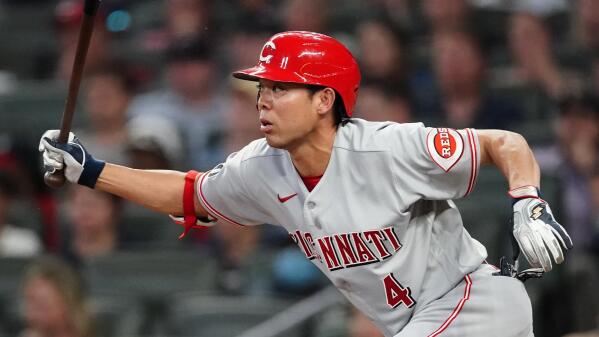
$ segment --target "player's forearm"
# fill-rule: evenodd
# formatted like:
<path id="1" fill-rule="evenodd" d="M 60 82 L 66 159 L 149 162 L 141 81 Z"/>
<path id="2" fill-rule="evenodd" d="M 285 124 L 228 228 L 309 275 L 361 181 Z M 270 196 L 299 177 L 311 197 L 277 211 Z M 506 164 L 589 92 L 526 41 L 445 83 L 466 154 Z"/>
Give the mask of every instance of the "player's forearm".
<path id="1" fill-rule="evenodd" d="M 184 180 L 185 174 L 177 171 L 155 170 L 139 170 L 117 165 L 107 163 L 100 176 L 96 184 L 95 188 L 118 196 L 159 212 L 171 214 L 182 214 L 182 198 L 184 186 Z"/>
<path id="2" fill-rule="evenodd" d="M 494 164 L 502 173 L 507 178 L 510 189 L 528 185 L 540 187 L 540 170 L 537 162 L 526 140 L 519 134 L 512 132 L 500 130 L 478 130 L 479 141 L 481 148 L 481 163 Z"/>

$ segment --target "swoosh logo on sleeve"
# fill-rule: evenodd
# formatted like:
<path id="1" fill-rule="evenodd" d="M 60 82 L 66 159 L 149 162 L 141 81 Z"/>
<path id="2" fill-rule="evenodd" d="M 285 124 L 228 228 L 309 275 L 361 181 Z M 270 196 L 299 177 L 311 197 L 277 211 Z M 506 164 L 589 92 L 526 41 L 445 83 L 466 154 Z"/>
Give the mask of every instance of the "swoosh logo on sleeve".
<path id="1" fill-rule="evenodd" d="M 288 196 L 282 197 L 278 194 L 277 193 L 278 200 L 282 203 L 284 203 L 297 195 L 297 193 L 295 193 L 293 194 Z"/>

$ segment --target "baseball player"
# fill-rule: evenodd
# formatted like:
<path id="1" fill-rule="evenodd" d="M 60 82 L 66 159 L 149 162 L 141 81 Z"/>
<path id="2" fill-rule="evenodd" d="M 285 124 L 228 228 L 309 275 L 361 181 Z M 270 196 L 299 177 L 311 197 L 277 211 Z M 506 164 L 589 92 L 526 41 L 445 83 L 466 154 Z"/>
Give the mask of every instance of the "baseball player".
<path id="1" fill-rule="evenodd" d="M 258 83 L 257 110 L 263 138 L 252 142 L 206 173 L 138 170 L 103 162 L 92 157 L 72 133 L 67 144 L 57 143 L 57 130 L 47 131 L 39 142 L 45 165 L 50 171 L 63 168 L 69 181 L 112 193 L 173 217 L 185 230 L 224 221 L 243 226 L 271 223 L 283 226 L 308 259 L 312 261 L 351 302 L 371 319 L 386 336 L 478 336 L 533 336 L 531 304 L 522 283 L 509 268 L 502 272 L 484 262 L 487 254 L 485 248 L 464 230 L 459 211 L 451 200 L 468 195 L 473 190 L 480 164 L 494 164 L 508 179 L 513 206 L 513 236 L 531 266 L 546 272 L 564 260 L 564 251 L 572 247 L 570 237 L 555 220 L 548 203 L 539 197 L 539 168 L 525 140 L 519 134 L 498 130 L 430 128 L 418 123 L 371 122 L 351 117 L 358 92 L 360 72 L 354 57 L 340 42 L 326 35 L 308 32 L 283 32 L 273 36 L 264 44 L 257 66 L 236 72 L 232 76 Z"/>

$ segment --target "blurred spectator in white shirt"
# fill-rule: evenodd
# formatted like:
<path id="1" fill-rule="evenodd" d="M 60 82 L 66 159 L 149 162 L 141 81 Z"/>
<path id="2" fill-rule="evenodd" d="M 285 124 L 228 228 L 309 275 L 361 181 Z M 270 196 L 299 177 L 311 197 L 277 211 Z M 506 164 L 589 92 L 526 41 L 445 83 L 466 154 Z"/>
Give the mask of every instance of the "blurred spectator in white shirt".
<path id="1" fill-rule="evenodd" d="M 8 215 L 12 204 L 17 195 L 17 191 L 12 178 L 7 174 L 1 171 L 0 176 L 0 257 L 18 257 L 32 256 L 40 253 L 42 249 L 42 245 L 38 237 L 34 231 L 30 229 L 15 226 L 8 223 Z"/>

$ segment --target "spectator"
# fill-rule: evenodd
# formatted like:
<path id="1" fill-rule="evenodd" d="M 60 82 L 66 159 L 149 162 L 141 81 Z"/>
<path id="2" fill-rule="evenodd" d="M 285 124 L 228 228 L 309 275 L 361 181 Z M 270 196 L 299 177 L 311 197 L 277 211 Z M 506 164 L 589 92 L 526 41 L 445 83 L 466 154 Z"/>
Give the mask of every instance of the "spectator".
<path id="1" fill-rule="evenodd" d="M 486 61 L 482 51 L 474 37 L 464 32 L 446 32 L 436 35 L 433 44 L 433 66 L 440 92 L 441 105 L 438 109 L 441 113 L 438 117 L 443 121 L 440 123 L 455 128 L 471 127 L 484 129 L 489 128 L 512 129 L 522 118 L 521 113 L 514 106 L 502 99 L 496 97 L 485 91 Z"/>
<path id="2" fill-rule="evenodd" d="M 362 118 L 373 121 L 393 121 L 403 123 L 409 122 L 412 117 L 410 102 L 406 95 L 402 94 L 397 88 L 374 84 L 365 84 L 360 90 L 360 98 L 357 103 L 356 108 L 356 117 Z"/>
<path id="3" fill-rule="evenodd" d="M 576 6 L 576 18 L 578 21 L 578 27 L 577 36 L 580 42 L 586 50 L 597 50 L 599 47 L 599 37 L 597 34 L 599 27 L 599 3 L 594 0 L 578 0 Z"/>
<path id="4" fill-rule="evenodd" d="M 228 68 L 233 69 L 237 69 L 255 63 L 255 55 L 259 55 L 260 52 L 263 46 L 263 41 L 269 36 L 265 33 L 260 31 L 252 31 L 252 29 L 247 29 L 243 29 L 232 33 L 229 38 L 230 43 L 226 47 L 226 52 L 228 59 Z M 254 23 L 248 22 L 249 27 Z"/>
<path id="5" fill-rule="evenodd" d="M 560 103 L 560 114 L 556 122 L 556 143 L 550 146 L 533 150 L 543 172 L 556 175 L 560 180 L 562 187 L 562 200 L 561 211 L 562 223 L 578 246 L 568 257 L 570 264 L 565 270 L 564 278 L 556 286 L 555 293 L 569 293 L 565 305 L 548 305 L 550 314 L 561 318 L 560 326 L 552 330 L 584 331 L 597 326 L 599 302 L 595 288 L 599 278 L 597 247 L 598 232 L 595 221 L 599 191 L 595 169 L 599 166 L 599 103 L 596 98 L 590 95 L 579 97 L 571 97 Z M 550 301 L 551 296 L 545 296 L 545 300 Z"/>
<path id="6" fill-rule="evenodd" d="M 368 20 L 359 24 L 357 28 L 357 34 L 359 51 L 358 52 L 363 74 L 363 82 L 367 84 L 368 82 L 375 81 L 382 82 L 386 85 L 391 87 L 395 90 L 405 86 L 406 77 L 408 72 L 405 51 L 404 42 L 400 32 L 389 23 L 383 20 Z"/>
<path id="7" fill-rule="evenodd" d="M 267 37 L 272 33 L 280 30 L 279 26 L 280 21 L 275 19 L 279 14 L 274 3 L 269 0 L 238 0 L 234 1 L 225 1 L 215 3 L 215 15 L 219 16 L 218 20 L 219 24 L 223 26 L 223 34 L 242 34 L 247 33 L 251 35 L 260 33 Z M 254 63 L 253 58 L 250 63 Z"/>
<path id="8" fill-rule="evenodd" d="M 120 199 L 105 193 L 78 186 L 70 186 L 67 192 L 65 203 L 70 240 L 65 242 L 62 251 L 64 257 L 71 261 L 76 265 L 80 264 L 93 257 L 107 255 L 121 248 L 125 240 L 119 237 L 118 226 L 120 219 L 121 204 Z"/>
<path id="9" fill-rule="evenodd" d="M 183 164 L 202 170 L 207 170 L 219 163 L 223 158 L 221 138 L 224 131 L 223 122 L 224 99 L 218 93 L 219 86 L 216 75 L 216 65 L 212 48 L 206 40 L 194 38 L 174 41 L 167 54 L 166 77 L 166 83 L 164 87 L 152 92 L 141 95 L 133 100 L 129 110 L 130 117 L 142 115 L 161 115 L 174 121 L 182 131 L 187 153 L 188 162 Z"/>
<path id="10" fill-rule="evenodd" d="M 468 2 L 465 0 L 426 0 L 422 2 L 424 16 L 430 28 L 430 32 L 434 35 L 435 33 L 442 32 L 460 30 L 464 30 L 468 28 L 470 8 Z"/>
<path id="11" fill-rule="evenodd" d="M 89 308 L 80 277 L 75 271 L 62 261 L 54 258 L 42 258 L 27 269 L 23 283 L 23 294 L 25 327 L 19 337 L 94 337 L 93 318 Z"/>
<path id="12" fill-rule="evenodd" d="M 283 24 L 283 30 L 294 31 L 310 31 L 322 33 L 327 33 L 329 29 L 329 1 L 309 0 L 288 0 L 283 3 L 281 11 Z"/>
<path id="13" fill-rule="evenodd" d="M 557 101 L 568 94 L 568 89 L 565 83 L 557 63 L 553 57 L 551 44 L 552 40 L 551 35 L 545 24 L 538 17 L 525 13 L 515 13 L 510 20 L 508 36 L 509 47 L 515 64 L 515 77 L 517 83 L 536 86 L 543 90 L 547 96 Z"/>
<path id="14" fill-rule="evenodd" d="M 83 8 L 84 2 L 81 0 L 60 0 L 55 9 L 54 23 L 59 43 L 59 54 L 56 61 L 55 72 L 51 77 L 66 81 L 70 78 L 76 51 L 78 39 L 83 17 Z M 105 22 L 105 14 L 100 10 L 97 15 L 97 20 L 93 34 L 89 45 L 85 63 L 85 69 L 93 69 L 102 64 L 111 58 L 110 52 L 114 49 L 110 47 L 112 37 L 106 29 Z"/>
<path id="15" fill-rule="evenodd" d="M 0 257 L 31 256 L 38 254 L 42 249 L 41 243 L 35 232 L 27 228 L 23 228 L 12 225 L 8 222 L 8 213 L 17 195 L 17 188 L 14 184 L 14 177 L 9 176 L 6 172 L 0 172 Z"/>
<path id="16" fill-rule="evenodd" d="M 560 113 L 556 121 L 556 143 L 549 146 L 535 148 L 535 154 L 542 170 L 550 174 L 555 174 L 559 176 L 563 185 L 563 223 L 572 237 L 577 243 L 577 249 L 589 249 L 591 245 L 589 232 L 591 220 L 592 200 L 587 179 L 599 164 L 598 157 L 599 131 L 599 103 L 595 97 L 590 95 L 579 97 L 571 97 L 562 101 L 560 105 Z"/>
<path id="17" fill-rule="evenodd" d="M 204 0 L 164 0 L 164 10 L 167 35 L 169 40 L 174 40 L 202 35 L 212 28 L 210 23 L 211 13 L 211 6 L 210 1 Z"/>
<path id="18" fill-rule="evenodd" d="M 263 136 L 259 129 L 259 118 L 257 112 L 255 111 L 256 107 L 257 88 L 255 84 L 250 82 L 234 79 L 231 80 L 229 105 L 225 113 L 227 123 L 226 152 L 229 153 L 238 151 L 247 143 L 255 139 L 262 138 Z"/>
<path id="19" fill-rule="evenodd" d="M 419 18 L 416 13 L 414 2 L 410 0 L 372 0 L 365 4 L 370 11 L 382 13 L 389 18 L 391 22 L 405 30 L 411 32 Z"/>
<path id="20" fill-rule="evenodd" d="M 128 161 L 131 167 L 141 169 L 174 169 L 180 166 L 182 161 L 184 152 L 179 129 L 171 120 L 160 116 L 139 116 L 127 122 L 127 140 L 126 145 L 128 157 Z"/>
<path id="21" fill-rule="evenodd" d="M 83 97 L 83 107 L 89 117 L 89 124 L 85 129 L 77 132 L 78 136 L 97 152 L 99 157 L 108 160 L 112 160 L 116 163 L 122 164 L 126 163 L 124 144 L 127 136 L 126 126 L 128 105 L 134 92 L 134 83 L 127 74 L 127 68 L 123 65 L 115 65 L 100 66 L 87 76 Z"/>

